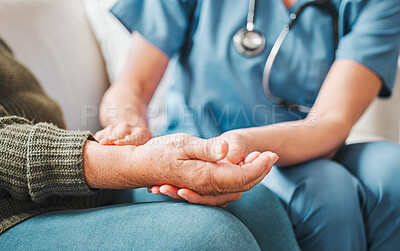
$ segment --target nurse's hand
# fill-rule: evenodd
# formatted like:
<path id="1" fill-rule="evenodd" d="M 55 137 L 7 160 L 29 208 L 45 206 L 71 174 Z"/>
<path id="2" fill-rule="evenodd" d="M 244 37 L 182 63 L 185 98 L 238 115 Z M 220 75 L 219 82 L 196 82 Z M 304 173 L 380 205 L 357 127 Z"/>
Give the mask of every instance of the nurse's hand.
<path id="1" fill-rule="evenodd" d="M 121 146 L 128 145 L 133 145 L 137 146 L 142 145 L 149 141 L 152 137 L 152 134 L 148 128 L 144 126 L 143 127 L 133 126 L 126 122 L 116 124 L 114 125 L 110 125 L 106 127 L 102 130 L 96 133 L 94 136 L 99 142 L 100 144 L 105 145 L 117 145 Z"/>
<path id="2" fill-rule="evenodd" d="M 229 203 L 237 201 L 241 198 L 242 192 L 236 193 L 228 193 L 216 195 L 202 195 L 191 190 L 183 188 L 184 189 L 179 189 L 170 185 L 164 185 L 162 186 L 156 186 L 149 188 L 149 192 L 155 194 L 161 194 L 166 195 L 172 198 L 185 200 L 191 203 L 195 204 L 199 204 L 211 206 L 226 207 Z M 246 158 L 241 165 L 252 163 L 254 160 L 260 156 L 260 152 L 254 152 L 249 154 Z"/>
<path id="3" fill-rule="evenodd" d="M 229 151 L 226 158 L 222 161 L 227 163 L 238 164 L 244 163 L 243 162 L 250 152 L 248 151 L 248 147 L 249 143 L 245 135 L 245 130 L 233 130 L 224 133 L 215 139 L 224 140 L 228 143 L 229 147 Z"/>
<path id="4" fill-rule="evenodd" d="M 165 185 L 161 186 L 156 186 L 149 189 L 149 192 L 155 194 L 162 194 L 170 197 L 176 199 L 185 200 L 190 203 L 194 204 L 198 204 L 210 206 L 214 206 L 223 208 L 229 205 L 229 203 L 238 201 L 241 198 L 242 192 L 234 193 L 229 193 L 214 195 L 202 195 L 188 189 L 179 189 L 173 186 L 169 185 Z"/>

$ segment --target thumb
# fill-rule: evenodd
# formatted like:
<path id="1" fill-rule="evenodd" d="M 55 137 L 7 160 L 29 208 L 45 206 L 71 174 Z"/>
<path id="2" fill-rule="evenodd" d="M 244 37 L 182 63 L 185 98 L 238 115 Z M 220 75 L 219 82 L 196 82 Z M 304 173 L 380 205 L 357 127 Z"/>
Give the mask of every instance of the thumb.
<path id="1" fill-rule="evenodd" d="M 207 140 L 201 139 L 195 139 L 197 140 L 190 141 L 187 146 L 185 153 L 189 158 L 194 159 L 201 160 L 209 162 L 215 162 L 223 159 L 227 156 L 229 149 L 228 143 L 224 140 L 219 140 L 211 139 Z"/>

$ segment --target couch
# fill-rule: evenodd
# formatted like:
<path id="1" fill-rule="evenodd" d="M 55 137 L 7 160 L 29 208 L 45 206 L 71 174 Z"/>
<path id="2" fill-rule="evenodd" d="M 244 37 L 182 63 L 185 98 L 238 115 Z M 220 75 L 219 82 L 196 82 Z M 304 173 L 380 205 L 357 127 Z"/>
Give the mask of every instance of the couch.
<path id="1" fill-rule="evenodd" d="M 98 108 L 102 95 L 121 70 L 124 64 L 130 44 L 130 34 L 106 11 L 116 0 L 0 0 L 0 35 L 10 46 L 18 58 L 31 69 L 40 81 L 49 95 L 59 102 L 63 109 L 68 128 L 73 129 L 88 130 L 95 132 L 101 128 L 98 119 Z M 400 111 L 400 78 L 393 96 L 389 99 L 376 99 L 354 128 L 347 141 L 349 143 L 361 142 L 373 140 L 388 140 L 400 143 L 399 133 Z M 162 82 L 150 106 L 158 108 L 151 111 L 162 111 L 161 101 L 167 85 L 167 81 Z M 154 112 L 150 117 L 150 125 L 152 130 L 156 130 L 163 122 L 162 112 Z"/>

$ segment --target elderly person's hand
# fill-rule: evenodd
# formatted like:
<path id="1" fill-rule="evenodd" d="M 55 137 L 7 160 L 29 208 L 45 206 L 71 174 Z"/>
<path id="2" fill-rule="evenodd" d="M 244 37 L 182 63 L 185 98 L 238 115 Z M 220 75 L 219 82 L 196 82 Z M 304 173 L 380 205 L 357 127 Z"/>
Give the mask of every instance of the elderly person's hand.
<path id="1" fill-rule="evenodd" d="M 202 195 L 188 189 L 182 189 L 169 185 L 165 185 L 161 186 L 155 186 L 149 189 L 149 192 L 156 194 L 163 194 L 176 199 L 183 199 L 191 203 L 208 205 L 213 206 L 226 207 L 230 202 L 234 202 L 240 199 L 242 193 L 229 193 L 214 195 Z M 228 152 L 226 157 L 218 162 L 223 163 L 228 163 L 242 166 L 253 162 L 261 154 L 258 152 L 254 152 L 248 155 L 247 141 L 245 136 L 241 130 L 233 130 L 225 133 L 215 139 L 218 141 L 224 141 L 228 143 Z"/>
<path id="2" fill-rule="evenodd" d="M 215 195 L 202 195 L 190 190 L 185 188 L 179 189 L 170 185 L 164 185 L 162 186 L 156 186 L 149 188 L 149 192 L 156 194 L 163 194 L 171 197 L 177 199 L 182 199 L 195 204 L 200 204 L 212 206 L 225 207 L 231 202 L 237 201 L 241 198 L 242 192 L 234 193 L 227 193 Z M 251 163 L 258 157 L 260 156 L 260 152 L 254 152 L 249 155 L 246 158 L 240 165 L 243 165 Z"/>
<path id="3" fill-rule="evenodd" d="M 93 142 L 87 145 L 84 167 L 85 177 L 90 187 L 97 188 L 131 188 L 161 186 L 167 184 L 176 187 L 188 189 L 202 195 L 216 195 L 226 193 L 234 193 L 248 191 L 265 177 L 278 158 L 276 154 L 269 152 L 252 154 L 252 160 L 240 165 L 221 162 L 227 155 L 229 151 L 229 146 L 226 141 L 213 139 L 209 140 L 200 139 L 184 134 L 176 134 L 152 139 L 142 146 L 135 147 L 131 146 L 115 147 L 110 146 L 106 147 Z M 94 144 L 103 150 L 96 149 L 98 154 L 91 152 L 96 150 L 88 146 Z M 115 163 L 105 163 L 106 159 Z M 113 166 L 110 171 L 109 166 Z"/>

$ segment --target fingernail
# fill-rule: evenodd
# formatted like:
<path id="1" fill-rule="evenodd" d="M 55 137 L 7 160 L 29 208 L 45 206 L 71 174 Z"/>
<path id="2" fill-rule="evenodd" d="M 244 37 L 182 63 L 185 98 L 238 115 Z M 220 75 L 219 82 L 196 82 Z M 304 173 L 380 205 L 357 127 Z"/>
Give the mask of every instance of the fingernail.
<path id="1" fill-rule="evenodd" d="M 158 190 L 154 187 L 152 187 L 151 192 L 152 194 L 156 194 L 160 191 Z"/>
<path id="2" fill-rule="evenodd" d="M 186 200 L 188 199 L 188 196 L 183 192 L 179 191 L 177 192 L 180 197 Z"/>
<path id="3" fill-rule="evenodd" d="M 164 187 L 160 187 L 159 190 L 161 193 L 166 193 L 167 192 L 165 188 Z"/>
<path id="4" fill-rule="evenodd" d="M 279 156 L 278 155 L 274 153 L 273 162 L 275 163 L 279 160 Z"/>

